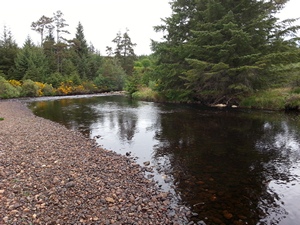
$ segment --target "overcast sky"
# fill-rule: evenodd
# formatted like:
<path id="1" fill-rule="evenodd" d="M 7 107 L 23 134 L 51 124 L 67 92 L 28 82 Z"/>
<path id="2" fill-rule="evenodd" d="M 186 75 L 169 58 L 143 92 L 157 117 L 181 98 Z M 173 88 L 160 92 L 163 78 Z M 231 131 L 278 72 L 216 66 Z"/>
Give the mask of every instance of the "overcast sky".
<path id="1" fill-rule="evenodd" d="M 85 37 L 88 42 L 93 44 L 95 48 L 99 50 L 102 55 L 105 55 L 106 46 L 113 46 L 112 41 L 118 32 L 124 33 L 128 27 L 132 42 L 138 44 L 135 48 L 135 53 L 139 55 L 151 53 L 150 47 L 151 39 L 160 41 L 162 34 L 154 32 L 153 26 L 162 24 L 161 18 L 165 18 L 171 15 L 169 0 L 92 0 L 78 1 L 56 0 L 47 1 L 35 0 L 9 0 L 1 4 L 0 11 L 0 32 L 2 36 L 4 24 L 12 33 L 14 38 L 21 48 L 28 34 L 37 44 L 40 39 L 40 35 L 30 29 L 31 23 L 37 21 L 43 15 L 50 17 L 58 10 L 62 11 L 67 24 L 69 24 L 68 30 L 71 34 L 67 38 L 75 38 L 76 28 L 79 22 L 83 25 Z M 290 0 L 288 4 L 282 12 L 282 18 L 293 18 L 300 17 L 299 9 L 300 7 L 300 0 Z"/>

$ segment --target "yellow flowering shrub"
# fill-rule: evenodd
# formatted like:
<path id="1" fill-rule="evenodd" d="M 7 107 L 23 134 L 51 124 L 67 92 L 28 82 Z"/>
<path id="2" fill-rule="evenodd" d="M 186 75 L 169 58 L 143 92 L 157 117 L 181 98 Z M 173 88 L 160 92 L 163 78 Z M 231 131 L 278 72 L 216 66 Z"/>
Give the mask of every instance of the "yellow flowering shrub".
<path id="1" fill-rule="evenodd" d="M 65 82 L 61 82 L 59 87 L 57 89 L 57 93 L 61 95 L 67 95 L 73 93 L 73 82 L 71 81 L 67 81 Z"/>
<path id="2" fill-rule="evenodd" d="M 22 83 L 20 81 L 14 80 L 9 80 L 9 82 L 12 86 L 17 87 L 21 87 Z"/>
<path id="3" fill-rule="evenodd" d="M 38 96 L 43 96 L 44 94 L 43 93 L 43 89 L 44 89 L 46 85 L 40 82 L 35 82 L 35 84 L 39 87 L 38 92 Z"/>

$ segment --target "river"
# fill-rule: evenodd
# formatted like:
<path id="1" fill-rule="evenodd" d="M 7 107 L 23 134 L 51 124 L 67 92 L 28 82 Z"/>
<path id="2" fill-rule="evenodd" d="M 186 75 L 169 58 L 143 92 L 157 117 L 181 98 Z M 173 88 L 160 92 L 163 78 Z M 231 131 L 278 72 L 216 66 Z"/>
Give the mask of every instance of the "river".
<path id="1" fill-rule="evenodd" d="M 61 123 L 70 129 L 78 130 L 83 133 L 86 137 L 95 139 L 102 147 L 133 158 L 140 164 L 150 163 L 149 167 L 153 167 L 153 172 L 147 172 L 146 176 L 150 179 L 154 179 L 163 190 L 167 190 L 173 193 L 177 200 L 191 208 L 194 213 L 192 219 L 206 225 L 223 224 L 243 224 L 298 225 L 300 220 L 300 116 L 296 114 L 288 114 L 283 112 L 261 111 L 237 109 L 227 109 L 207 108 L 197 105 L 156 103 L 130 100 L 124 96 L 79 96 L 64 98 L 45 98 L 32 101 L 28 105 L 36 115 Z"/>

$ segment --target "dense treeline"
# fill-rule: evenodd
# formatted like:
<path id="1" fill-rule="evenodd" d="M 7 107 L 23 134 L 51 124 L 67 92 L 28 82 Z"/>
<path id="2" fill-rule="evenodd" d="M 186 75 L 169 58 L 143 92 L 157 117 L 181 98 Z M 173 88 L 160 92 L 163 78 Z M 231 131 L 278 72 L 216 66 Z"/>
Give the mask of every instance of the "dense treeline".
<path id="1" fill-rule="evenodd" d="M 238 104 L 263 108 L 281 108 L 285 107 L 300 108 L 300 84 L 299 80 L 300 72 L 300 55 L 298 31 L 300 26 L 295 25 L 296 19 L 279 20 L 277 15 L 289 0 L 229 0 L 225 1 L 217 0 L 172 0 L 170 4 L 172 11 L 171 16 L 162 20 L 162 24 L 153 28 L 158 32 L 163 32 L 165 38 L 160 42 L 152 42 L 153 55 L 136 57 L 134 50 L 135 44 L 132 43 L 127 31 L 122 35 L 119 31 L 112 41 L 116 48 L 107 47 L 107 56 L 101 56 L 92 45 L 88 45 L 83 32 L 83 27 L 79 22 L 75 36 L 72 40 L 65 39 L 67 25 L 60 10 L 51 17 L 42 16 L 38 21 L 32 23 L 31 28 L 41 35 L 41 45 L 37 46 L 28 38 L 22 48 L 18 48 L 9 30 L 4 29 L 0 45 L 0 69 L 1 75 L 6 82 L 6 86 L 19 81 L 21 86 L 26 81 L 33 81 L 52 86 L 54 94 L 120 90 L 124 89 L 133 97 L 155 100 L 183 102 L 200 102 L 204 104 L 224 103 L 228 105 Z"/>
<path id="2" fill-rule="evenodd" d="M 83 26 L 80 22 L 77 27 L 75 37 L 69 40 L 64 37 L 67 32 L 68 25 L 64 19 L 62 11 L 58 11 L 51 17 L 42 16 L 38 21 L 32 23 L 31 28 L 40 34 L 41 38 L 41 44 L 37 45 L 28 37 L 21 49 L 16 44 L 10 31 L 5 26 L 0 41 L 0 98 L 9 97 L 51 95 L 71 94 L 123 90 L 126 78 L 132 74 L 134 62 L 137 58 L 133 49 L 135 45 L 132 43 L 127 30 L 123 35 L 119 32 L 113 42 L 116 48 L 108 47 L 109 55 L 104 57 L 94 48 L 92 44 L 88 45 L 85 38 Z M 29 94 L 25 91 L 27 83 L 31 83 L 31 88 L 36 90 Z M 46 86 L 48 90 L 44 90 Z"/>

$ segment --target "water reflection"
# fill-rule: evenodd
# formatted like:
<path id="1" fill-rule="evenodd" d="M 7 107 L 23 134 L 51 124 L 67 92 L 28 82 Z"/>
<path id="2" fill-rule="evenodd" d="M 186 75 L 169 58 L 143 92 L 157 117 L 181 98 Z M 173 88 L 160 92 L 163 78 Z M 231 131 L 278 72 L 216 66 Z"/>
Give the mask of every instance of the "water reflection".
<path id="1" fill-rule="evenodd" d="M 104 147 L 122 154 L 130 152 L 132 156 L 137 157 L 137 162 L 141 164 L 146 161 L 152 161 L 150 166 L 154 166 L 154 178 L 161 184 L 163 188 L 172 190 L 172 185 L 176 186 L 174 190 L 185 204 L 189 205 L 199 215 L 194 218 L 196 222 L 202 220 L 207 224 L 282 224 L 296 225 L 300 219 L 300 207 L 298 203 L 300 199 L 300 146 L 300 124 L 298 116 L 279 113 L 206 109 L 195 106 L 135 102 L 119 96 L 107 96 L 90 98 L 35 102 L 31 106 L 36 114 L 61 123 L 71 129 L 78 129 L 91 138 L 98 137 L 97 142 Z"/>

